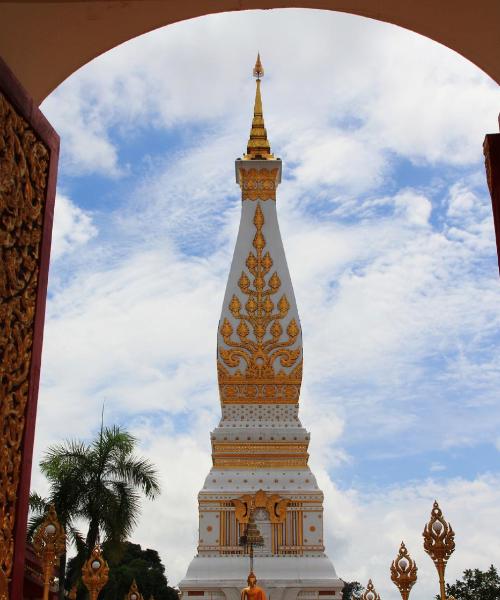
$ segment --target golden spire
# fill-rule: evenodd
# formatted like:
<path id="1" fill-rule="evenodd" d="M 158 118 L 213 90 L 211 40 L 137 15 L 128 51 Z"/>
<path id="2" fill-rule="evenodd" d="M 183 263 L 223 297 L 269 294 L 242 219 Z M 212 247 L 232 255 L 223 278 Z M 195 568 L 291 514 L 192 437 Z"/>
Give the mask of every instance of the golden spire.
<path id="1" fill-rule="evenodd" d="M 267 133 L 264 124 L 262 102 L 260 88 L 260 82 L 264 72 L 261 62 L 259 53 L 253 71 L 253 76 L 256 77 L 256 92 L 254 108 L 254 113 L 250 135 L 247 147 L 247 153 L 243 158 L 247 160 L 265 160 L 274 159 L 274 155 L 270 151 L 270 145 L 267 139 Z"/>

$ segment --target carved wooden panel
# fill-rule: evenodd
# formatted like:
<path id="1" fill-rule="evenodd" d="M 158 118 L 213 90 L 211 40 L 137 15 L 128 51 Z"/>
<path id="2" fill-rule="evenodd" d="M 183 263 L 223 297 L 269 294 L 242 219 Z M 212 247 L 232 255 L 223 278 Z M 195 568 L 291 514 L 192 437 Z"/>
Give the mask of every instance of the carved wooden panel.
<path id="1" fill-rule="evenodd" d="M 5 64 L 0 62 L 0 439 L 0 600 L 21 597 L 24 565 L 24 549 L 32 451 L 37 398 L 53 207 L 59 139 L 38 109 L 32 103 Z"/>

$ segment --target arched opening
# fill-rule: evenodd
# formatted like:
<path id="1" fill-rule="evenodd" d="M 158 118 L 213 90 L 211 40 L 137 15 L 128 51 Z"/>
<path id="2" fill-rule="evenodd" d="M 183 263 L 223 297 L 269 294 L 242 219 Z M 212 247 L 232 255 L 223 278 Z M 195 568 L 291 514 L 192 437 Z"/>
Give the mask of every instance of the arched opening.
<path id="1" fill-rule="evenodd" d="M 412 227 L 417 227 L 423 224 L 425 226 L 427 221 L 427 225 L 429 225 L 428 216 L 428 206 L 423 198 L 416 195 L 399 196 L 398 199 L 393 201 L 392 208 L 395 210 L 401 210 L 405 213 L 405 217 L 409 223 L 413 219 Z M 357 265 L 353 269 L 352 273 L 349 274 L 349 278 L 351 286 L 348 295 L 344 296 L 344 306 L 351 301 L 355 301 L 358 294 L 356 288 L 356 281 L 364 275 L 361 269 L 358 273 L 355 271 L 361 267 Z M 472 201 L 470 196 L 465 193 L 460 193 L 465 190 L 456 190 L 457 193 L 452 197 L 451 194 L 449 200 L 451 203 L 455 201 L 459 204 L 463 204 L 467 205 Z M 265 91 L 264 94 L 265 101 L 270 107 L 271 112 L 272 110 L 272 103 L 274 102 L 276 107 L 279 103 L 276 98 L 272 96 L 271 88 L 268 88 L 269 91 Z M 241 122 L 245 124 L 242 129 L 244 137 L 248 126 L 248 112 L 247 107 L 242 104 L 241 109 L 242 117 Z M 362 172 L 363 170 L 370 161 L 360 161 L 358 164 L 358 171 Z M 383 295 L 371 297 L 378 302 L 384 303 L 384 294 Z M 321 141 L 326 143 L 323 146 L 323 153 L 331 152 L 331 148 L 327 145 L 325 140 Z M 317 255 L 307 254 L 307 247 L 304 249 L 306 258 L 317 257 Z M 410 270 L 412 274 L 414 266 L 411 262 L 405 264 Z M 272 125 L 271 125 L 270 130 L 271 141 L 277 137 L 273 135 Z M 207 295 L 214 290 L 214 287 L 208 287 L 206 291 Z M 196 259 L 188 265 L 191 269 L 195 267 Z M 346 126 L 356 127 L 356 124 L 345 122 Z M 374 272 L 375 276 L 382 274 L 383 277 L 384 272 L 382 268 L 380 273 Z M 332 298 L 335 294 L 334 286 L 330 291 Z M 202 277 L 206 275 L 206 271 L 200 270 L 200 274 Z M 327 424 L 329 427 L 336 426 L 336 424 L 331 422 Z M 317 140 L 311 137 L 311 145 L 313 145 Z M 356 152 L 352 152 L 349 156 L 356 158 Z M 353 345 L 351 349 L 353 353 L 357 350 Z M 231 157 L 238 152 L 231 151 Z M 276 115 L 278 112 L 277 107 L 274 110 Z M 373 240 L 375 238 L 369 237 L 365 239 Z M 133 398 L 130 397 L 128 401 L 133 402 Z M 361 149 L 363 146 L 357 146 L 356 149 Z M 341 234 L 341 230 L 339 229 L 336 234 Z M 346 387 L 345 391 L 346 395 L 349 391 Z M 242 145 L 242 139 L 237 142 Z M 319 242 L 324 244 L 325 240 L 324 239 Z M 297 255 L 295 258 L 300 265 Z M 314 264 L 315 260 L 312 260 L 310 264 Z M 300 242 L 299 237 L 296 242 Z M 379 237 L 379 242 L 383 241 Z M 378 266 L 383 267 L 383 263 Z M 486 290 L 491 294 L 491 290 Z M 317 339 L 321 342 L 321 337 Z M 405 210 L 409 208 L 414 210 Z M 386 293 L 387 289 L 382 291 Z M 313 429 L 313 438 L 314 436 L 314 427 Z M 405 226 L 409 225 L 405 222 Z M 430 240 L 431 237 L 425 239 Z M 199 175 L 203 177 L 202 173 Z M 491 299 L 491 295 L 488 297 Z M 467 192 L 471 190 L 466 190 Z"/>

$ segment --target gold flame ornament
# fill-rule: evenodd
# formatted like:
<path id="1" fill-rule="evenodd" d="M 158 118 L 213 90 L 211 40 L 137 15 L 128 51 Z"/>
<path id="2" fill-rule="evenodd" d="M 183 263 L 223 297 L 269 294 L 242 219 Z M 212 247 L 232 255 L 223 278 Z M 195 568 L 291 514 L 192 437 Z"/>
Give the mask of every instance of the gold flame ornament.
<path id="1" fill-rule="evenodd" d="M 417 579 L 417 567 L 415 561 L 410 556 L 403 541 L 398 554 L 398 555 L 392 563 L 390 570 L 391 574 L 391 579 L 398 588 L 402 597 L 402 600 L 408 600 L 411 590 Z"/>
<path id="2" fill-rule="evenodd" d="M 41 560 L 43 568 L 44 581 L 43 586 L 43 600 L 48 600 L 49 596 L 49 589 L 53 576 L 53 568 L 59 564 L 59 558 L 66 548 L 66 536 L 63 528 L 58 520 L 54 505 L 50 505 L 48 512 L 44 520 L 39 526 L 34 534 L 33 545 L 36 553 Z"/>
<path id="3" fill-rule="evenodd" d="M 260 55 L 260 51 L 257 56 L 256 62 L 254 67 L 253 70 L 253 76 L 257 79 L 261 79 L 264 75 L 264 70 L 261 62 Z"/>
<path id="4" fill-rule="evenodd" d="M 438 505 L 437 501 L 434 501 L 430 520 L 426 525 L 423 532 L 424 542 L 424 549 L 433 561 L 438 572 L 440 587 L 441 600 L 446 600 L 445 583 L 444 575 L 447 562 L 455 548 L 455 543 L 454 538 L 455 534 L 450 524 L 446 522 Z"/>
<path id="5" fill-rule="evenodd" d="M 125 595 L 124 600 L 143 600 L 143 597 L 139 591 L 138 588 L 136 581 L 134 579 L 130 587 L 129 592 Z"/>
<path id="6" fill-rule="evenodd" d="M 361 600 L 381 600 L 379 595 L 376 591 L 373 584 L 371 579 L 369 579 L 367 586 L 360 599 Z"/>
<path id="7" fill-rule="evenodd" d="M 102 554 L 100 546 L 96 545 L 92 551 L 91 555 L 82 568 L 82 580 L 89 592 L 90 600 L 96 600 L 102 588 L 107 584 L 109 577 L 109 568 L 107 563 Z"/>

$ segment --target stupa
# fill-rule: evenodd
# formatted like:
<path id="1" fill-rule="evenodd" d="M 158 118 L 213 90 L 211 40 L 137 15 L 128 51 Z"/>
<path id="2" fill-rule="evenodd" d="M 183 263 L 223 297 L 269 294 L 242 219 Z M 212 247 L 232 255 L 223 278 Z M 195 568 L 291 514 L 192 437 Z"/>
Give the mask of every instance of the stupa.
<path id="1" fill-rule="evenodd" d="M 222 416 L 219 424 L 211 434 L 213 465 L 199 494 L 199 536 L 198 551 L 179 586 L 185 597 L 204 597 L 210 600 L 238 600 L 249 571 L 248 545 L 242 544 L 250 523 L 257 528 L 263 542 L 254 548 L 254 572 L 270 600 L 338 600 L 343 586 L 325 552 L 323 534 L 323 495 L 308 465 L 309 434 L 301 424 L 298 413 L 303 361 L 301 327 L 291 280 L 279 228 L 276 207 L 276 190 L 281 181 L 282 162 L 272 154 L 264 122 L 260 87 L 263 70 L 259 55 L 253 73 L 257 80 L 253 120 L 246 154 L 236 160 L 236 180 L 242 191 L 241 220 L 218 328 L 217 367 Z"/>

